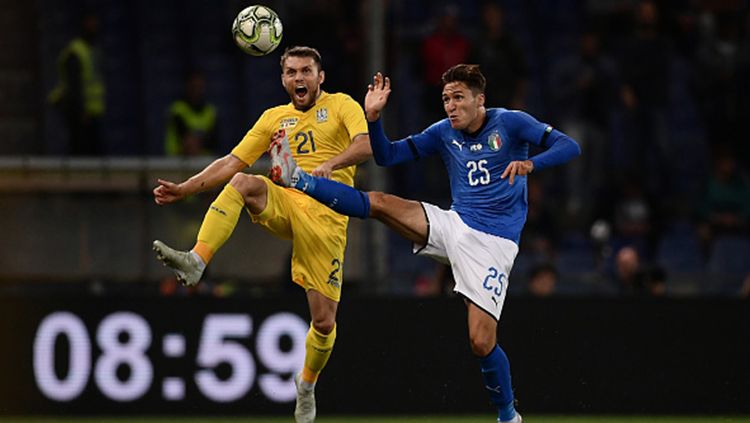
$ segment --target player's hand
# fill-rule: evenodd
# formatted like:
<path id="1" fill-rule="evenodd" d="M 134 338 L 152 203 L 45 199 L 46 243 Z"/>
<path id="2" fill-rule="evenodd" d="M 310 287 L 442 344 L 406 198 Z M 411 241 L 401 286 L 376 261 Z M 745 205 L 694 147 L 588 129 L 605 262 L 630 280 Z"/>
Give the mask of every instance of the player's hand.
<path id="1" fill-rule="evenodd" d="M 367 120 L 373 122 L 377 120 L 386 104 L 391 91 L 389 78 L 384 76 L 379 72 L 374 75 L 372 84 L 368 85 L 368 90 L 365 99 L 365 111 Z"/>
<path id="2" fill-rule="evenodd" d="M 532 173 L 534 166 L 532 160 L 526 160 L 524 161 L 514 161 L 510 162 L 501 176 L 501 179 L 506 179 L 504 178 L 509 177 L 509 183 L 511 186 L 514 182 L 514 178 L 516 175 L 523 176 Z"/>
<path id="3" fill-rule="evenodd" d="M 333 166 L 327 162 L 324 162 L 316 168 L 311 172 L 312 176 L 321 177 L 328 179 L 330 179 L 333 171 Z"/>
<path id="4" fill-rule="evenodd" d="M 163 205 L 172 203 L 184 198 L 185 195 L 182 190 L 179 184 L 174 183 L 166 180 L 158 179 L 159 184 L 153 191 L 155 202 L 159 205 Z"/>

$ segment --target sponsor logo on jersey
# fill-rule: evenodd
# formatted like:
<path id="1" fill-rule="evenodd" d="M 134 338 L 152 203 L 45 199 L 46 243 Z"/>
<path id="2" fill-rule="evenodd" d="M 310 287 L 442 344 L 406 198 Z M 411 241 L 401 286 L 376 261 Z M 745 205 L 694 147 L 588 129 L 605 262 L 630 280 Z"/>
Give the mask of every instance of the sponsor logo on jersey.
<path id="1" fill-rule="evenodd" d="M 291 117 L 293 118 L 285 118 L 280 121 L 279 129 L 286 129 L 293 128 L 297 124 L 299 119 L 295 117 Z"/>
<path id="2" fill-rule="evenodd" d="M 478 152 L 482 150 L 483 146 L 484 145 L 480 144 L 476 143 L 478 144 L 472 144 L 470 147 L 470 151 L 474 152 Z"/>
<path id="3" fill-rule="evenodd" d="M 327 122 L 328 118 L 328 113 L 326 108 L 321 108 L 316 111 L 316 116 L 318 124 L 319 123 Z"/>
<path id="4" fill-rule="evenodd" d="M 494 130 L 488 137 L 488 143 L 487 141 L 489 148 L 493 151 L 498 151 L 502 146 L 502 141 L 500 136 L 498 132 Z"/>
<path id="5" fill-rule="evenodd" d="M 460 151 L 462 151 L 462 148 L 464 143 L 462 143 L 454 139 L 452 139 L 452 144 L 457 146 Z"/>

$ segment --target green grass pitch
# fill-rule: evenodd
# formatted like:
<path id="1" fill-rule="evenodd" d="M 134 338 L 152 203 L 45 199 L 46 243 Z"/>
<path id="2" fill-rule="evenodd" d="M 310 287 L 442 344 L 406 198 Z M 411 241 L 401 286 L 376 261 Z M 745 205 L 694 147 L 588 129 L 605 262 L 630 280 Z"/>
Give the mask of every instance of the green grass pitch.
<path id="1" fill-rule="evenodd" d="M 215 417 L 183 418 L 163 416 L 165 417 L 97 417 L 77 418 L 4 417 L 0 419 L 5 423 L 121 423 L 128 422 L 151 423 L 287 423 L 294 420 L 290 417 L 239 417 L 227 418 Z M 696 423 L 717 422 L 750 423 L 750 416 L 695 416 L 687 417 L 665 416 L 557 416 L 525 415 L 523 423 Z M 485 416 L 430 416 L 426 417 L 406 416 L 377 417 L 359 416 L 319 417 L 315 422 L 320 423 L 491 423 L 495 421 L 492 415 Z"/>

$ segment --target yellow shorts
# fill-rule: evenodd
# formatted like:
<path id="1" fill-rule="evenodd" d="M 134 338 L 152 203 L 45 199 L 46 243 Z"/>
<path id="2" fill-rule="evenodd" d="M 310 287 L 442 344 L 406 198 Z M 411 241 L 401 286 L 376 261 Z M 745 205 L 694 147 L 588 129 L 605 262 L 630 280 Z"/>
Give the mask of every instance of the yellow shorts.
<path id="1" fill-rule="evenodd" d="M 253 221 L 280 238 L 292 240 L 293 247 L 291 263 L 292 280 L 307 290 L 312 289 L 337 302 L 340 300 L 343 273 L 344 253 L 346 246 L 346 234 L 348 218 L 335 212 L 303 193 L 294 189 L 280 187 L 264 176 L 256 175 L 264 180 L 268 188 L 266 208 L 258 215 L 250 214 Z"/>

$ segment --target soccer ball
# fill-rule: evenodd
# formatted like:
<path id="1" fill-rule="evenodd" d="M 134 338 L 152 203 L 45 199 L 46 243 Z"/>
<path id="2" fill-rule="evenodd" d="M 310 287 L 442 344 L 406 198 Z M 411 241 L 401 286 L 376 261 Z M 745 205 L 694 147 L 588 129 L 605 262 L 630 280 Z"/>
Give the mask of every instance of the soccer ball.
<path id="1" fill-rule="evenodd" d="M 253 5 L 242 10 L 235 19 L 232 26 L 232 33 L 236 44 L 246 53 L 255 56 L 263 56 L 273 51 L 280 44 L 283 29 L 281 21 L 276 13 L 271 9 L 265 6 L 259 5 Z"/>

